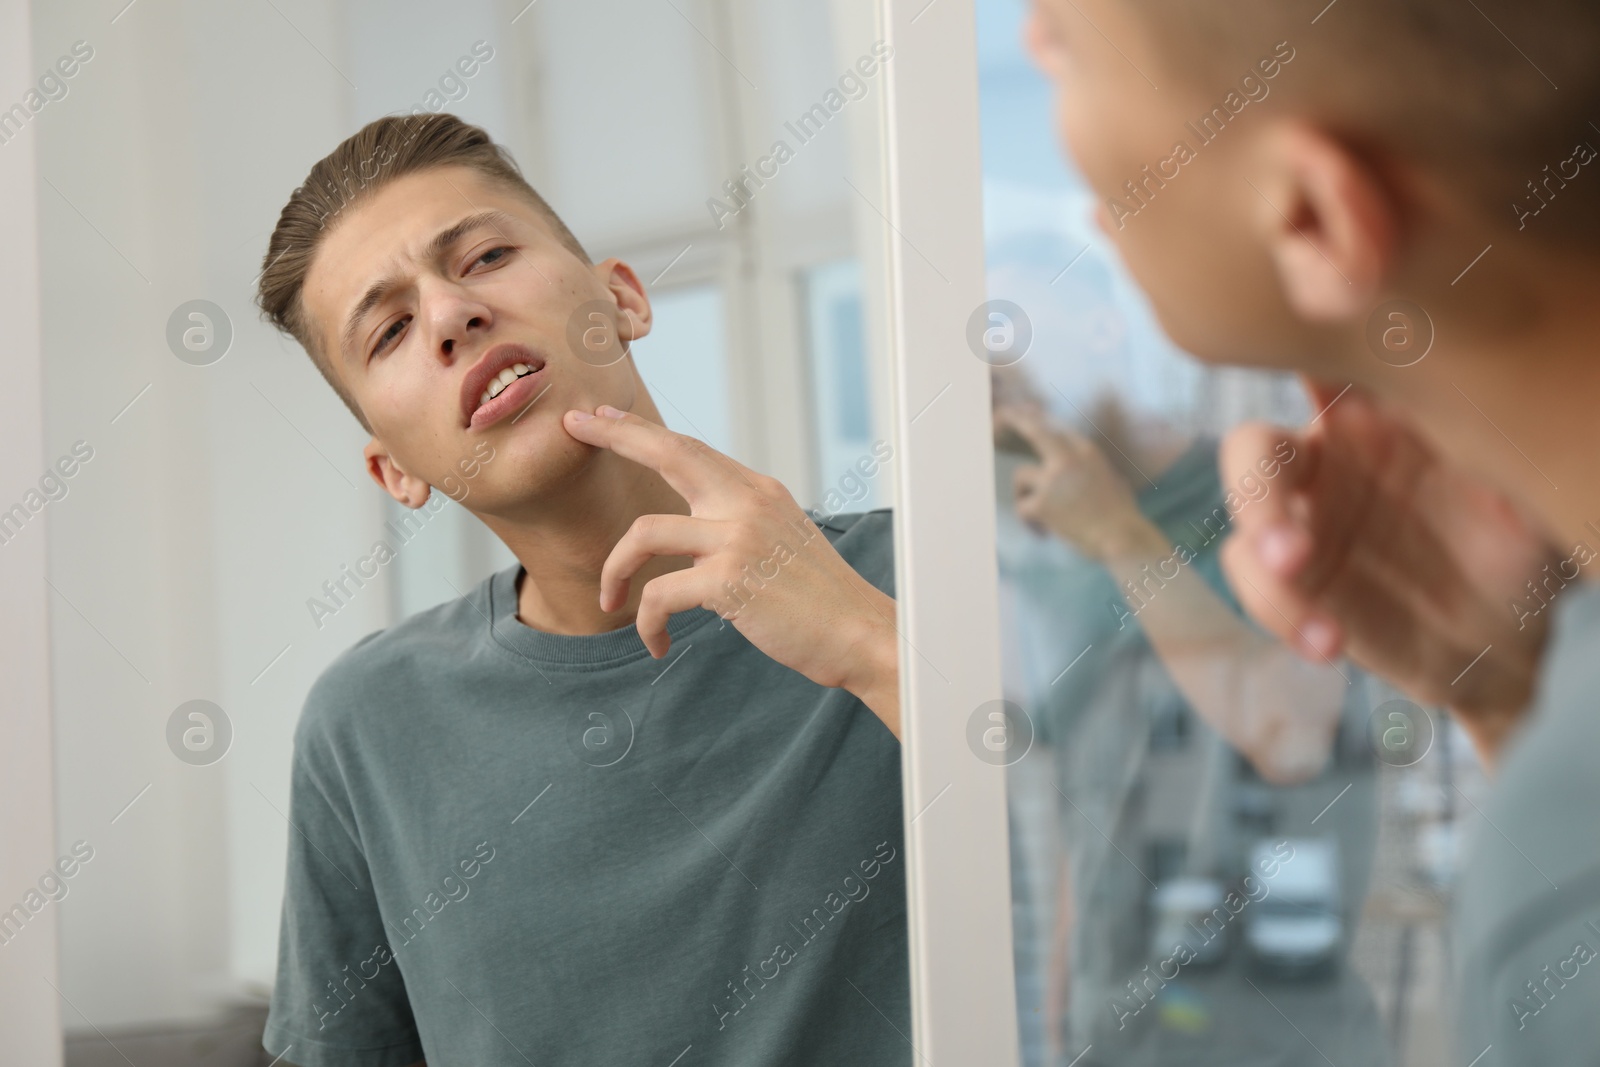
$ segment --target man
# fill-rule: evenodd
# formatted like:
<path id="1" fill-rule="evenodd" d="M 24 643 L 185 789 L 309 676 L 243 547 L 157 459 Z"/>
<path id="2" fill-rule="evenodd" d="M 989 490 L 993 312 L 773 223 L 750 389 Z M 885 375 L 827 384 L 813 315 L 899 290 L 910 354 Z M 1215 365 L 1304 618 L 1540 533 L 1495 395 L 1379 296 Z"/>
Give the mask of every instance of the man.
<path id="1" fill-rule="evenodd" d="M 626 347 L 651 329 L 651 303 L 632 269 L 615 258 L 596 264 L 485 131 L 442 115 L 376 120 L 318 162 L 284 208 L 266 254 L 258 299 L 270 320 L 296 338 L 369 434 L 365 469 L 393 499 L 417 509 L 441 486 L 468 485 L 463 502 L 520 560 L 456 599 L 361 640 L 315 682 L 295 734 L 289 859 L 277 982 L 263 1044 L 298 1065 L 601 1063 L 908 1063 L 908 988 L 890 514 L 807 517 L 780 483 L 664 426 Z"/>
<path id="2" fill-rule="evenodd" d="M 1594 174 L 1600 8 L 1567 0 L 1509 6 L 1415 0 L 1402 4 L 1139 0 L 1036 0 L 1029 45 L 1059 89 L 1059 133 L 1104 201 L 1100 218 L 1174 339 L 1202 359 L 1297 369 L 1309 376 L 1318 416 L 1303 434 L 1250 425 L 1231 437 L 1221 461 L 1225 477 L 1287 440 L 1306 454 L 1283 492 L 1241 517 L 1224 559 L 1239 596 L 1259 622 L 1315 659 L 1346 653 L 1426 701 L 1448 705 L 1498 776 L 1461 883 L 1454 954 L 1461 978 L 1456 1013 L 1460 1062 L 1526 1065 L 1600 1063 L 1600 982 L 1590 965 L 1600 950 L 1600 780 L 1591 765 L 1600 749 L 1599 689 L 1600 592 L 1584 579 L 1599 547 L 1600 482 L 1594 478 L 1600 362 L 1594 358 L 1600 193 Z"/>

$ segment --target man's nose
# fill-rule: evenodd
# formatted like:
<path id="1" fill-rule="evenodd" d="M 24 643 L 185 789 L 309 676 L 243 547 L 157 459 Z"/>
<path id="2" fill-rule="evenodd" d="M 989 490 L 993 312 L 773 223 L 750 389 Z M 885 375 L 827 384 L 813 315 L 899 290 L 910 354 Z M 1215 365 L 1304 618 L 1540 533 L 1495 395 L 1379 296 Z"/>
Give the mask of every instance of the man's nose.
<path id="1" fill-rule="evenodd" d="M 481 303 L 472 299 L 455 286 L 437 286 L 422 295 L 435 353 L 446 359 L 456 358 L 458 346 L 468 343 L 472 337 L 488 327 L 492 321 L 491 312 Z"/>

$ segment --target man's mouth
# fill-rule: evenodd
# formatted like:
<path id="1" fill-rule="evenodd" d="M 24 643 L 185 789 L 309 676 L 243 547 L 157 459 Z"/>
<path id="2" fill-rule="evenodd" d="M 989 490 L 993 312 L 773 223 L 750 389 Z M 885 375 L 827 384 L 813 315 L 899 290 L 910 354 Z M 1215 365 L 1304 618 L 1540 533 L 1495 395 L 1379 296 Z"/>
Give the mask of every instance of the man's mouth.
<path id="1" fill-rule="evenodd" d="M 526 363 L 519 362 L 502 370 L 498 376 L 492 380 L 479 398 L 478 404 L 480 408 L 499 395 L 515 381 L 519 378 L 535 373 L 536 368 Z"/>
<path id="2" fill-rule="evenodd" d="M 508 343 L 492 347 L 468 373 L 461 387 L 463 425 L 474 430 L 485 428 L 514 411 L 519 413 L 547 388 L 547 361 L 533 349 L 520 344 Z"/>

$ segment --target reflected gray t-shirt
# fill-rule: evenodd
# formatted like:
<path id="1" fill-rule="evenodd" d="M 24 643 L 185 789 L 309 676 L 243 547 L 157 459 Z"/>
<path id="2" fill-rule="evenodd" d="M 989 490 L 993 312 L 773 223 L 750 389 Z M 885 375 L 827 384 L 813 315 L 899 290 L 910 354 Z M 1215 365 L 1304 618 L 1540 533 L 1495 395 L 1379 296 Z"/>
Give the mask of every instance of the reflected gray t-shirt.
<path id="1" fill-rule="evenodd" d="M 1505 756 L 1461 877 L 1457 919 L 1460 989 L 1456 1006 L 1459 1061 L 1464 1064 L 1481 1055 L 1478 1067 L 1589 1067 L 1600 1064 L 1600 654 L 1600 588 L 1585 585 L 1562 589 L 1554 603 L 1555 617 L 1530 719 Z"/>
<path id="2" fill-rule="evenodd" d="M 850 692 L 822 687 L 767 657 L 713 611 L 699 607 L 670 616 L 671 651 L 653 660 L 633 627 L 581 637 L 536 631 L 515 618 L 520 565 L 509 566 L 459 598 L 366 637 L 334 661 L 312 687 L 296 731 L 290 797 L 291 831 L 276 983 L 263 1046 L 304 1067 L 403 1067 L 425 1058 L 431 1065 L 904 1065 L 911 1061 L 899 742 Z M 893 596 L 892 514 L 884 510 L 815 519 L 840 554 L 874 586 Z"/>

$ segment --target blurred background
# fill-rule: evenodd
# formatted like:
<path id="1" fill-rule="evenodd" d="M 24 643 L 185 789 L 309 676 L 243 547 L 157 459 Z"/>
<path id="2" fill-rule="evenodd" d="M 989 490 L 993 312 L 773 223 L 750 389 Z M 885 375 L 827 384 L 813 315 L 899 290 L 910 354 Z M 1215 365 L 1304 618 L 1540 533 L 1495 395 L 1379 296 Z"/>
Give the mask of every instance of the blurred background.
<path id="1" fill-rule="evenodd" d="M 1294 379 L 1245 370 L 1204 368 L 1170 346 L 1094 218 L 1096 199 L 1060 154 L 1049 86 L 1022 50 L 1025 0 L 977 0 L 985 227 L 996 406 L 996 498 L 1005 688 L 1011 710 L 996 713 L 994 757 L 1008 776 L 1019 1037 L 1028 1067 L 1155 1065 L 1440 1065 L 1449 1046 L 1442 1013 L 1450 952 L 1445 923 L 1463 835 L 1472 830 L 1485 780 L 1470 747 L 1439 708 L 1420 708 L 1345 663 L 1304 664 L 1266 642 L 1243 617 L 1216 559 L 1232 513 L 1275 490 L 1264 471 L 1218 471 L 1216 440 L 1244 418 L 1300 424 L 1315 416 Z M 1051 436 L 1042 450 L 1004 412 L 1029 410 Z M 1047 495 L 1074 519 L 1042 522 L 1031 506 Z"/>
<path id="2" fill-rule="evenodd" d="M 63 1015 L 70 1063 L 252 1064 L 273 975 L 283 883 L 290 744 L 305 691 L 330 660 L 368 633 L 465 591 L 513 557 L 455 502 L 427 520 L 376 578 L 337 602 L 324 593 L 403 513 L 362 471 L 360 429 L 297 346 L 259 322 L 252 300 L 266 242 L 283 203 L 313 162 L 373 117 L 414 110 L 455 112 L 501 141 L 594 257 L 622 256 L 649 286 L 658 322 L 634 354 L 668 424 L 783 480 L 802 504 L 843 512 L 885 506 L 893 499 L 894 461 L 866 480 L 853 469 L 889 432 L 882 247 L 881 77 L 860 79 L 799 138 L 791 130 L 880 39 L 873 4 L 713 0 L 471 0 L 451 5 L 343 0 L 265 0 L 243 4 L 111 0 L 108 4 L 33 4 L 33 71 L 6 75 L 8 102 L 64 54 L 92 53 L 17 136 L 36 139 L 43 274 L 46 452 L 52 459 L 82 440 L 93 452 L 28 537 L 47 537 L 60 851 L 84 840 L 94 851 L 59 903 Z M 726 187 L 782 140 L 795 154 L 740 206 Z M 216 706 L 196 729 L 186 750 L 169 727 L 178 708 L 197 699 Z M 6 869 L 7 901 L 37 874 Z M 315 619 L 312 599 L 337 608 Z"/>

